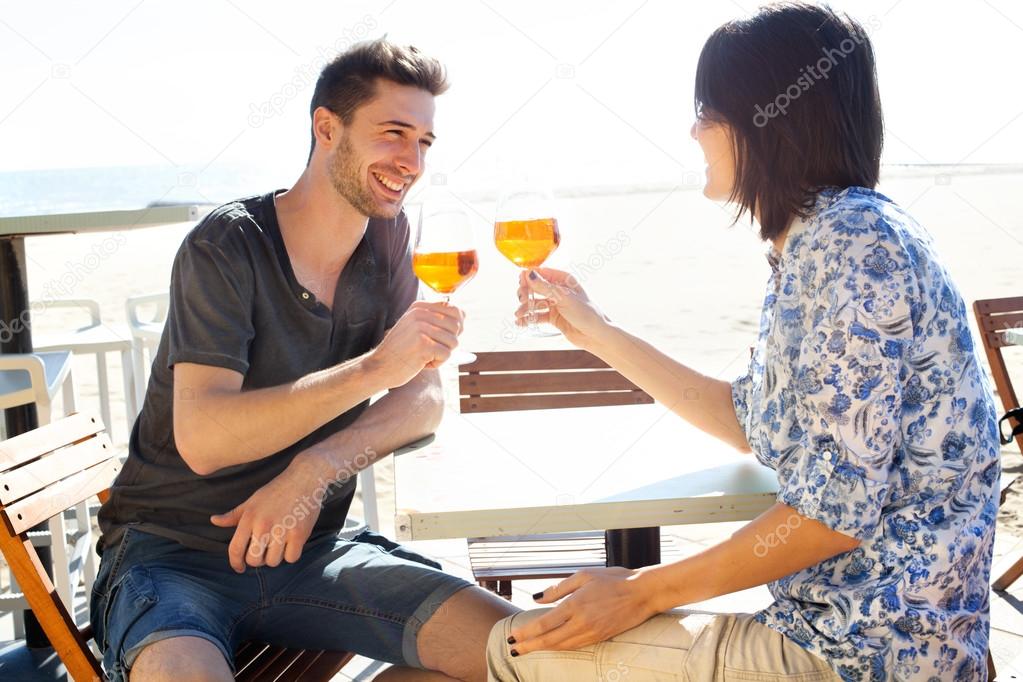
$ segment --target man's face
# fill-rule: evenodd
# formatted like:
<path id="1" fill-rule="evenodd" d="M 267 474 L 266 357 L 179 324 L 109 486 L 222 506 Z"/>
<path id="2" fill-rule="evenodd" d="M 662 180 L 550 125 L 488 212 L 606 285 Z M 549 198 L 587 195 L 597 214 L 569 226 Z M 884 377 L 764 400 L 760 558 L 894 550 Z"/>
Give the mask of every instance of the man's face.
<path id="1" fill-rule="evenodd" d="M 434 97 L 428 91 L 383 80 L 377 80 L 375 97 L 355 110 L 350 124 L 344 127 L 339 142 L 331 153 L 329 168 L 333 186 L 350 204 L 367 217 L 394 218 L 400 210 L 405 195 L 424 170 L 426 152 L 433 141 Z"/>

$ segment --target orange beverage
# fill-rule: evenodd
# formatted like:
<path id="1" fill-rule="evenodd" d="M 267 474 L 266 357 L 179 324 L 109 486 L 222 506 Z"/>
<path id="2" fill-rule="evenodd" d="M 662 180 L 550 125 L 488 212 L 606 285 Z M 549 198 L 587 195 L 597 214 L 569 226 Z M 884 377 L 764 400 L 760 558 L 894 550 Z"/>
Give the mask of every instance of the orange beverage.
<path id="1" fill-rule="evenodd" d="M 424 283 L 439 294 L 450 294 L 474 276 L 478 269 L 478 260 L 477 253 L 475 249 L 463 251 L 451 252 L 414 252 L 412 264 L 415 275 Z"/>
<path id="2" fill-rule="evenodd" d="M 516 265 L 522 268 L 531 269 L 539 267 L 559 246 L 560 236 L 556 218 L 542 218 L 540 219 L 497 221 L 495 225 L 495 242 L 498 250 Z"/>

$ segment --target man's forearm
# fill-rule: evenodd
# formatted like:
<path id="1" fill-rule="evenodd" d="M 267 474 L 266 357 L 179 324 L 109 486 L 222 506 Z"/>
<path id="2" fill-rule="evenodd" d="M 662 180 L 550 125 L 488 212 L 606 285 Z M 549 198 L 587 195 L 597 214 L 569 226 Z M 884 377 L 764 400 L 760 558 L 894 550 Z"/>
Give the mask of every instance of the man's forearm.
<path id="1" fill-rule="evenodd" d="M 257 460 L 286 448 L 336 417 L 384 389 L 385 385 L 379 378 L 369 354 L 308 375 L 288 384 L 246 391 L 214 390 L 204 386 L 189 386 L 175 379 L 175 391 L 179 393 L 175 405 L 175 421 L 188 427 L 175 428 L 179 449 L 191 466 L 201 473 L 211 473 L 225 467 Z"/>
<path id="2" fill-rule="evenodd" d="M 443 398 L 438 370 L 426 369 L 405 385 L 392 390 L 368 407 L 351 425 L 303 452 L 300 456 L 317 468 L 319 480 L 347 480 L 382 457 L 405 445 L 428 435 L 436 430 L 443 413 Z"/>
<path id="3" fill-rule="evenodd" d="M 817 564 L 833 556 L 855 549 L 859 543 L 856 539 L 833 530 L 816 521 L 800 515 L 791 507 L 778 503 L 738 531 L 728 540 L 679 562 L 642 569 L 636 583 L 650 594 L 651 602 L 658 612 L 765 584 Z"/>
<path id="4" fill-rule="evenodd" d="M 698 428 L 742 451 L 749 451 L 749 445 L 736 417 L 731 396 L 731 386 L 728 382 L 704 375 L 671 358 L 648 343 L 617 327 L 609 327 L 606 335 L 590 350 L 662 404 Z"/>

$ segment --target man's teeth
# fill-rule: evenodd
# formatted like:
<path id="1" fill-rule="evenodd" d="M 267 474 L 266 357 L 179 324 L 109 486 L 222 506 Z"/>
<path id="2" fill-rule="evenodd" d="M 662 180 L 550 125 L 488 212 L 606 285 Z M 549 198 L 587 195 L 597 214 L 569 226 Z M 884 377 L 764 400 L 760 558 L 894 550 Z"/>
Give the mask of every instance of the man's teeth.
<path id="1" fill-rule="evenodd" d="M 376 178 L 387 188 L 397 192 L 402 190 L 405 185 L 402 183 L 395 183 L 389 180 L 385 177 L 379 174 L 373 173 L 374 177 Z"/>

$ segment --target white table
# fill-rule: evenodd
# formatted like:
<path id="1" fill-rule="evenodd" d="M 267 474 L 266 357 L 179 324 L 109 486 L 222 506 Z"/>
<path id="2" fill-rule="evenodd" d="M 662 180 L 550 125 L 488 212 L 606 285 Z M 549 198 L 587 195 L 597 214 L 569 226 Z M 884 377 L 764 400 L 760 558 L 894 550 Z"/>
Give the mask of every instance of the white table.
<path id="1" fill-rule="evenodd" d="M 1019 328 L 1014 328 L 1003 331 L 1003 337 L 1008 344 L 1023 346 L 1023 329 Z"/>
<path id="2" fill-rule="evenodd" d="M 639 529 L 648 527 L 751 519 L 774 504 L 778 487 L 775 472 L 758 464 L 751 454 L 743 454 L 700 432 L 658 404 L 460 415 L 449 410 L 436 435 L 395 452 L 396 535 L 400 541 L 488 536 L 508 536 L 606 529 Z"/>

